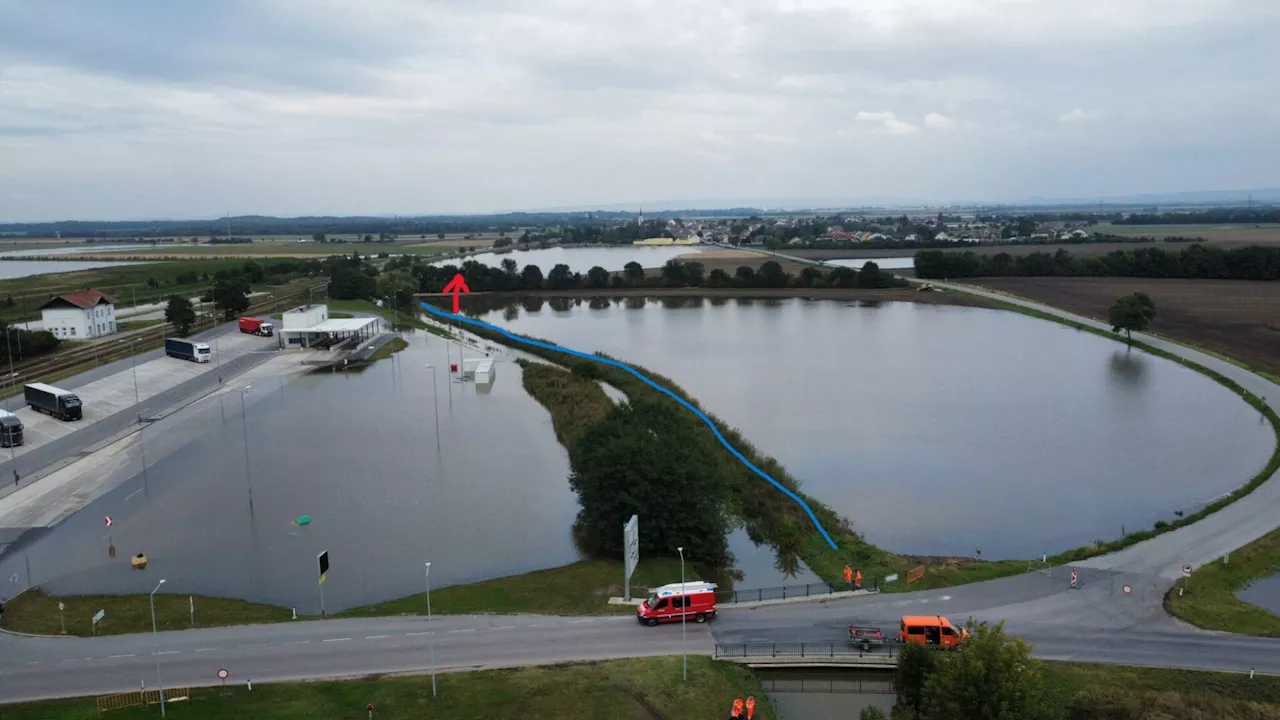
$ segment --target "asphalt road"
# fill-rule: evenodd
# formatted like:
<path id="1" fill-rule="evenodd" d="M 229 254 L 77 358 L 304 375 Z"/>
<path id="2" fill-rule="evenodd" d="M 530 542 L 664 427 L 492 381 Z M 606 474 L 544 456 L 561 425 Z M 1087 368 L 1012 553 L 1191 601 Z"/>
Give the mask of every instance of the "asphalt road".
<path id="1" fill-rule="evenodd" d="M 68 435 L 51 441 L 12 460 L 0 461 L 0 478 L 11 478 L 14 468 L 24 480 L 32 473 L 78 455 L 84 450 L 136 426 L 139 414 L 145 419 L 170 409 L 190 398 L 202 395 L 218 387 L 220 376 L 229 377 L 242 373 L 272 357 L 272 353 L 251 353 L 223 362 L 220 371 L 213 369 L 145 400 L 140 404 L 116 413 Z M 59 382 L 59 386 L 71 390 L 119 372 L 129 370 L 134 362 L 144 362 L 165 356 L 162 348 L 137 355 L 136 360 L 126 359 L 113 362 Z M 193 339 L 208 342 L 217 336 L 238 332 L 237 325 L 230 323 L 197 335 Z"/>
<path id="2" fill-rule="evenodd" d="M 1116 553 L 1079 564 L 1078 588 L 1072 588 L 1067 567 L 948 589 L 738 609 L 728 607 L 708 626 L 689 625 L 687 645 L 682 644 L 680 626 L 641 627 L 631 618 L 556 618 L 525 616 L 436 616 L 430 635 L 424 618 L 347 619 L 98 638 L 29 638 L 0 634 L 0 702 L 106 693 L 156 685 L 157 659 L 166 686 L 213 685 L 218 668 L 229 669 L 233 683 L 249 679 L 261 682 L 427 671 L 433 639 L 438 670 L 453 670 L 648 655 L 712 652 L 713 643 L 843 643 L 849 622 L 895 628 L 902 614 L 943 614 L 955 620 L 1004 621 L 1007 629 L 1034 644 L 1036 656 L 1051 659 L 1280 674 L 1280 639 L 1251 638 L 1201 631 L 1178 623 L 1163 613 L 1160 600 L 1185 565 L 1198 566 L 1258 537 L 1280 524 L 1280 481 L 1273 477 L 1247 499 L 1192 525 Z M 1230 363 L 1156 338 L 1140 339 L 1212 368 L 1275 404 L 1280 388 Z M 992 293 L 996 297 L 1099 326 L 1096 322 Z"/>

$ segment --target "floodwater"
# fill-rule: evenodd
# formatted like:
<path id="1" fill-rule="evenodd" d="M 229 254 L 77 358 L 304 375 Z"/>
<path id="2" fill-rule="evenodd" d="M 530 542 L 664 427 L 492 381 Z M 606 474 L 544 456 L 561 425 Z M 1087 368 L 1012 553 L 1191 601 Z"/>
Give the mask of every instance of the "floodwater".
<path id="1" fill-rule="evenodd" d="M 1231 392 L 1190 369 L 1091 334 L 1006 311 L 896 303 L 698 298 L 559 300 L 527 299 L 522 304 L 486 313 L 484 320 L 579 350 L 603 352 L 645 366 L 672 379 L 799 479 L 805 491 L 829 504 L 870 541 L 899 553 L 990 557 L 1034 557 L 1148 528 L 1242 485 L 1265 464 L 1275 440 L 1264 418 Z"/>
<path id="2" fill-rule="evenodd" d="M 482 253 L 459 260 L 437 261 L 435 265 L 459 265 L 468 259 L 497 268 L 505 258 L 510 258 L 516 261 L 521 269 L 529 264 L 539 267 L 545 275 L 557 264 L 567 264 L 572 272 L 586 274 L 592 267 L 599 266 L 610 271 L 622 271 L 627 263 L 634 261 L 646 268 L 660 267 L 671 259 L 704 251 L 701 246 L 622 246 L 618 247 L 592 247 L 584 248 L 556 247 L 544 249 L 514 250 L 504 253 Z"/>
<path id="3" fill-rule="evenodd" d="M 1258 579 L 1236 593 L 1236 597 L 1243 601 L 1265 609 L 1274 614 L 1280 615 L 1280 574 Z"/>
<path id="4" fill-rule="evenodd" d="M 823 261 L 828 265 L 836 265 L 859 269 L 868 262 L 875 262 L 881 270 L 914 269 L 914 257 L 891 257 L 889 258 L 851 258 L 829 260 Z"/>
<path id="5" fill-rule="evenodd" d="M 888 671 L 851 670 L 814 668 L 810 669 L 759 669 L 755 670 L 777 712 L 778 720 L 856 720 L 863 709 L 872 706 L 878 707 L 888 716 L 896 698 L 892 685 L 893 673 Z"/>
<path id="6" fill-rule="evenodd" d="M 123 261 L 53 261 L 33 260 L 27 261 L 7 260 L 0 260 L 0 280 L 20 278 L 46 274 L 70 272 L 107 267 L 140 264 L 135 262 Z"/>

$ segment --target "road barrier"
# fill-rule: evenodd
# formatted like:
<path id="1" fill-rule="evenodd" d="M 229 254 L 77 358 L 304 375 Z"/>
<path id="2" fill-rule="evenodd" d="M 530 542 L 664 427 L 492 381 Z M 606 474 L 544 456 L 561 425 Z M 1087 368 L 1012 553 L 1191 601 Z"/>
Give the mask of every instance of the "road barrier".
<path id="1" fill-rule="evenodd" d="M 716 591 L 717 602 L 728 604 L 808 597 L 847 591 L 855 589 L 852 584 L 809 583 L 811 584 L 792 585 L 753 589 Z M 878 591 L 878 578 L 865 578 L 860 589 L 870 591 Z"/>
<path id="2" fill-rule="evenodd" d="M 907 578 L 907 583 L 911 584 L 923 578 L 926 570 L 924 566 L 919 566 L 909 571 Z"/>
<path id="3" fill-rule="evenodd" d="M 160 703 L 160 689 L 150 689 L 100 696 L 96 698 L 97 712 L 100 714 L 107 711 L 141 707 Z M 167 688 L 165 692 L 164 703 L 181 702 L 190 700 L 190 688 Z"/>
<path id="4" fill-rule="evenodd" d="M 712 656 L 716 659 L 751 664 L 769 664 L 773 663 L 797 665 L 813 663 L 829 664 L 834 663 L 888 667 L 896 665 L 897 657 L 902 645 L 896 642 L 890 641 L 881 646 L 875 646 L 865 652 L 861 647 L 848 643 L 758 643 L 716 644 Z"/>
<path id="5" fill-rule="evenodd" d="M 136 331 L 114 334 L 110 339 L 72 347 L 67 349 L 14 364 L 14 374 L 6 379 L 0 396 L 16 395 L 25 383 L 37 381 L 55 381 L 58 374 L 77 369 L 91 362 L 96 366 L 129 357 L 136 350 L 146 350 L 163 345 L 164 339 L 175 335 L 175 329 L 169 323 L 162 323 Z M 325 281 L 321 283 L 296 286 L 281 294 L 252 298 L 246 314 L 258 314 L 276 309 L 309 297 L 316 292 L 323 293 L 329 283 Z M 207 330 L 220 324 L 212 313 L 198 314 L 191 332 Z"/>

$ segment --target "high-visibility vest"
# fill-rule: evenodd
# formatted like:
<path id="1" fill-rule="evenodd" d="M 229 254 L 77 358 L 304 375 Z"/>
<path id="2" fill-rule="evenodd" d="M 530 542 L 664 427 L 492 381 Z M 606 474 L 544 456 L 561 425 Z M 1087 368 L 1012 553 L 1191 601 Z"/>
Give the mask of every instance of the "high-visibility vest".
<path id="1" fill-rule="evenodd" d="M 732 718 L 741 718 L 742 716 L 744 704 L 742 698 L 736 698 L 733 703 L 733 707 L 731 715 Z"/>
<path id="2" fill-rule="evenodd" d="M 749 696 L 746 701 L 746 717 L 749 719 L 753 718 L 754 716 L 755 701 L 753 696 Z"/>
<path id="3" fill-rule="evenodd" d="M 856 572 L 855 579 L 855 586 L 860 587 L 862 582 L 863 576 L 860 570 Z"/>
<path id="4" fill-rule="evenodd" d="M 853 578 L 853 571 L 849 566 L 845 566 L 844 571 L 845 583 L 852 582 Z"/>

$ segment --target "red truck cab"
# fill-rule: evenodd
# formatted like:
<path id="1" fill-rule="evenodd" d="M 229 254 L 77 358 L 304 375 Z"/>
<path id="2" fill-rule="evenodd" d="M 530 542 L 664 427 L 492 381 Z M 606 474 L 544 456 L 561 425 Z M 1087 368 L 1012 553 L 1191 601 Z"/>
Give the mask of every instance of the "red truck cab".
<path id="1" fill-rule="evenodd" d="M 654 588 L 647 599 L 640 604 L 637 610 L 637 621 L 653 627 L 661 622 L 680 622 L 682 618 L 699 623 L 705 622 L 716 615 L 716 601 L 715 594 L 716 584 L 702 581 L 691 581 L 682 584 L 676 583 Z"/>

